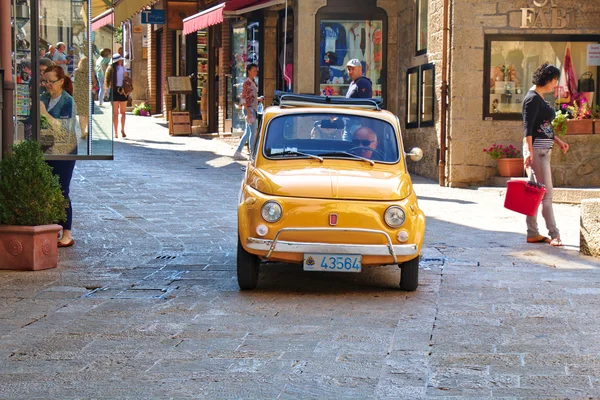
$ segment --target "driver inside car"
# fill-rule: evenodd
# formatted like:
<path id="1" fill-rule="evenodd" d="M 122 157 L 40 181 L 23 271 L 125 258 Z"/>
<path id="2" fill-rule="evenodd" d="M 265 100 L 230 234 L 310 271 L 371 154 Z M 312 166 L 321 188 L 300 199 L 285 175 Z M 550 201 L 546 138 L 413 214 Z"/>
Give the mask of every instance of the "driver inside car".
<path id="1" fill-rule="evenodd" d="M 353 135 L 352 142 L 352 149 L 349 151 L 352 153 L 365 158 L 372 159 L 374 155 L 377 151 L 377 136 L 373 130 L 369 128 L 365 127 L 361 127 L 356 130 Z"/>

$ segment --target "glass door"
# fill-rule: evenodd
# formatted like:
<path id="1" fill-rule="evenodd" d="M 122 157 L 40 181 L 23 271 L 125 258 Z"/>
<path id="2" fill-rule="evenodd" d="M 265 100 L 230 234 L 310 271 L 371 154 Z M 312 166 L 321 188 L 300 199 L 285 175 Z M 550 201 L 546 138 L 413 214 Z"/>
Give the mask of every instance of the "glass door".
<path id="1" fill-rule="evenodd" d="M 31 97 L 34 86 L 34 73 L 32 63 L 32 43 L 36 43 L 32 38 L 32 27 L 30 23 L 31 8 L 29 0 L 12 0 L 11 8 L 12 48 L 12 52 L 13 58 L 12 62 L 13 68 L 12 73 L 13 79 L 16 84 L 14 104 L 14 135 L 13 139 L 16 144 L 23 140 L 33 138 L 32 102 Z"/>
<path id="2" fill-rule="evenodd" d="M 243 132 L 245 128 L 245 121 L 240 101 L 242 92 L 242 87 L 246 77 L 246 65 L 251 64 L 260 65 L 260 23 L 256 21 L 254 22 L 241 21 L 240 23 L 233 25 L 232 34 L 232 61 L 233 65 L 232 72 L 233 87 L 232 88 L 235 105 L 233 108 L 232 123 L 232 132 Z M 258 75 L 255 80 L 256 84 L 261 88 Z"/>
<path id="3" fill-rule="evenodd" d="M 241 100 L 242 86 L 245 79 L 245 70 L 247 58 L 247 53 L 246 44 L 247 40 L 246 29 L 246 21 L 241 22 L 233 25 L 232 36 L 232 81 L 233 79 L 232 89 L 234 104 L 232 115 L 232 132 L 243 132 L 245 128 L 245 122 L 240 101 Z"/>
<path id="4" fill-rule="evenodd" d="M 209 58 L 208 49 L 208 39 L 207 30 L 204 29 L 197 32 L 197 78 L 198 76 L 197 85 L 197 109 L 199 109 L 201 114 L 202 126 L 207 128 L 208 124 L 208 79 L 209 67 L 208 56 Z"/>

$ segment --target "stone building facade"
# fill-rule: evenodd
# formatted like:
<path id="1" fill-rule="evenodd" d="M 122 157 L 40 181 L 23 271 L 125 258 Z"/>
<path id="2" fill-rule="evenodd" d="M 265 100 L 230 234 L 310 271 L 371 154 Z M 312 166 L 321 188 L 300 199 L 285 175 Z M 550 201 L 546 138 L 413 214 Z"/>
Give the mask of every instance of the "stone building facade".
<path id="1" fill-rule="evenodd" d="M 534 67 L 548 60 L 562 69 L 565 43 L 572 44 L 573 63 L 580 74 L 588 70 L 597 78 L 597 59 L 587 66 L 585 46 L 600 42 L 600 2 L 581 2 L 576 6 L 564 0 L 472 0 L 466 1 L 448 0 L 449 16 L 448 68 L 447 160 L 443 173 L 447 185 L 458 187 L 487 184 L 497 173 L 496 162 L 482 151 L 495 143 L 521 147 L 523 132 L 520 110 L 520 100 L 531 85 L 531 73 Z M 435 63 L 435 123 L 432 127 L 405 129 L 406 147 L 417 145 L 423 148 L 425 156 L 421 162 L 410 167 L 414 172 L 437 180 L 439 176 L 438 165 L 440 144 L 441 94 L 443 19 L 443 0 L 430 0 L 429 5 L 429 40 L 427 54 L 415 55 L 415 5 L 412 1 L 399 10 L 399 36 L 406 40 L 399 50 L 400 82 L 404 83 L 398 93 L 398 103 L 407 104 L 406 71 L 412 66 Z M 567 156 L 555 150 L 552 157 L 555 186 L 600 186 L 600 138 L 596 135 L 568 135 L 565 139 L 572 146 Z M 494 82 L 495 46 L 523 50 L 522 61 L 515 62 L 516 70 L 522 69 L 517 83 L 509 81 Z M 493 99 L 499 99 L 501 104 L 507 96 L 512 99 L 511 115 L 507 116 L 500 110 L 494 109 Z M 407 118 L 406 106 L 397 110 L 403 121 Z M 508 53 L 505 64 L 500 64 L 509 68 Z M 550 94 L 546 100 L 553 101 L 554 97 Z M 547 48 L 557 49 L 553 55 Z M 491 81 L 492 90 L 487 86 Z"/>
<path id="2" fill-rule="evenodd" d="M 530 85 L 532 68 L 547 60 L 562 68 L 565 45 L 572 46 L 577 73 L 590 72 L 597 78 L 597 65 L 584 65 L 586 45 L 600 43 L 600 19 L 592 17 L 600 13 L 600 2 L 585 2 L 576 8 L 564 0 L 368 0 L 359 3 L 348 0 L 288 0 L 293 35 L 293 91 L 300 93 L 322 93 L 328 90 L 338 95 L 337 86 L 344 86 L 343 77 L 335 78 L 349 57 L 350 51 L 335 62 L 327 61 L 332 78 L 323 75 L 323 49 L 334 45 L 323 38 L 323 27 L 348 30 L 353 21 L 366 20 L 367 36 L 381 30 L 383 39 L 379 43 L 372 39 L 372 46 L 384 45 L 377 62 L 366 60 L 365 67 L 373 73 L 386 107 L 401 118 L 406 149 L 416 146 L 423 148 L 425 156 L 419 163 L 408 162 L 411 172 L 437 180 L 443 185 L 459 187 L 488 184 L 497 173 L 496 161 L 481 151 L 494 143 L 521 147 L 522 129 L 520 102 Z M 573 144 L 567 156 L 554 152 L 555 184 L 561 186 L 599 186 L 600 157 L 590 149 L 597 147 L 597 135 L 578 135 L 565 139 Z M 270 102 L 273 91 L 282 87 L 279 66 L 283 2 L 255 11 L 251 16 L 261 23 L 260 92 Z M 218 124 L 212 124 L 215 132 L 228 132 L 232 130 L 229 109 L 233 101 L 226 85 L 236 61 L 232 46 L 233 27 L 240 19 L 251 17 L 243 15 L 227 19 L 212 29 L 219 29 L 220 41 L 218 64 L 212 65 L 218 76 Z M 155 91 L 165 86 L 166 75 L 172 72 L 173 44 L 166 26 L 161 37 L 163 62 L 158 63 L 151 61 L 155 54 L 156 30 L 149 27 L 148 97 L 155 111 L 158 107 Z M 162 91 L 162 113 L 173 108 L 172 97 Z M 198 11 L 212 7 L 220 2 L 198 2 Z M 503 67 L 512 71 L 507 77 L 496 76 Z M 161 82 L 154 81 L 159 64 L 163 73 Z M 365 54 L 370 47 L 363 41 L 360 48 Z M 161 0 L 158 4 L 168 9 L 169 0 Z M 521 57 L 516 61 L 508 59 L 518 53 Z M 382 26 L 372 24 L 380 18 Z"/>

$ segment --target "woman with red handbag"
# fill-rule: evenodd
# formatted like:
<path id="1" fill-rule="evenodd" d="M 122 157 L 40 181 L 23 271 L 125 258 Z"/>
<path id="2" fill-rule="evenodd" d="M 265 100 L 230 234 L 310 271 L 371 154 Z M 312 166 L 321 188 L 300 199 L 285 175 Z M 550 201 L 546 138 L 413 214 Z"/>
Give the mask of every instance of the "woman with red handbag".
<path id="1" fill-rule="evenodd" d="M 551 123 L 555 116 L 554 108 L 543 98 L 544 94 L 552 92 L 555 88 L 560 77 L 560 70 L 550 63 L 544 63 L 536 69 L 533 75 L 533 85 L 524 98 L 522 108 L 524 128 L 524 142 L 523 151 L 525 167 L 530 179 L 533 171 L 539 183 L 545 185 L 546 192 L 542 201 L 542 212 L 550 238 L 540 234 L 538 229 L 537 216 L 527 216 L 527 243 L 548 243 L 552 246 L 562 246 L 560 235 L 554 216 L 552 204 L 552 193 L 553 189 L 550 160 L 553 143 L 557 143 L 565 155 L 569 148 L 568 144 L 556 136 Z"/>

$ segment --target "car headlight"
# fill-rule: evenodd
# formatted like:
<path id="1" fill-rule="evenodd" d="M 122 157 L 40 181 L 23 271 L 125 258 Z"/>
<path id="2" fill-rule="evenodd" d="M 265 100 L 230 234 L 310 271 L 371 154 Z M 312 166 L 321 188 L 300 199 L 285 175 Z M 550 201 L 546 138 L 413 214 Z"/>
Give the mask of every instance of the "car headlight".
<path id="1" fill-rule="evenodd" d="M 387 225 L 393 228 L 397 228 L 401 226 L 405 221 L 405 217 L 406 219 L 405 213 L 401 207 L 397 206 L 390 206 L 385 212 L 384 219 Z"/>
<path id="2" fill-rule="evenodd" d="M 282 216 L 282 208 L 277 202 L 273 201 L 268 201 L 261 207 L 261 214 L 264 220 L 271 223 L 277 222 Z"/>

